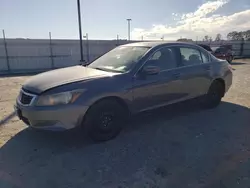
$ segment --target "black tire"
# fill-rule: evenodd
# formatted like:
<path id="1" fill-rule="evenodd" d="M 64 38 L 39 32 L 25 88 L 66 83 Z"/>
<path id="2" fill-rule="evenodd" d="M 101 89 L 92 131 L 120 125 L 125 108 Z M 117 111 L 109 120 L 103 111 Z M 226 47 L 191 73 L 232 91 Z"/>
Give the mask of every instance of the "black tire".
<path id="1" fill-rule="evenodd" d="M 119 103 L 114 100 L 104 100 L 99 102 L 90 108 L 89 112 L 86 115 L 86 119 L 84 122 L 84 127 L 87 132 L 88 136 L 93 140 L 98 142 L 110 140 L 114 138 L 119 134 L 123 127 L 127 118 L 127 114 L 125 109 Z"/>
<path id="2" fill-rule="evenodd" d="M 225 90 L 224 88 L 224 84 L 221 82 L 216 80 L 216 81 L 213 82 L 210 87 L 208 92 L 205 97 L 204 106 L 204 107 L 209 108 L 213 108 L 217 107 L 220 103 L 222 98 L 224 95 Z"/>

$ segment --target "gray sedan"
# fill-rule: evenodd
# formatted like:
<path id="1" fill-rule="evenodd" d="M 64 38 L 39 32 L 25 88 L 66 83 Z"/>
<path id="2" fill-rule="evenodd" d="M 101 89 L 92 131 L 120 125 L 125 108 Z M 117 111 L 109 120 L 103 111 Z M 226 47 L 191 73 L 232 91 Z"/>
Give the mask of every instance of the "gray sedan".
<path id="1" fill-rule="evenodd" d="M 93 140 L 100 141 L 110 140 L 118 135 L 125 123 L 127 118 L 132 114 L 191 99 L 195 98 L 202 97 L 202 105 L 209 108 L 216 107 L 230 87 L 232 83 L 232 68 L 226 61 L 218 59 L 202 48 L 194 44 L 180 43 L 141 42 L 120 46 L 112 50 L 95 60 L 87 66 L 77 66 L 50 71 L 35 76 L 29 80 L 24 84 L 16 101 L 15 108 L 20 119 L 27 125 L 36 129 L 51 130 L 66 130 L 81 126 Z"/>

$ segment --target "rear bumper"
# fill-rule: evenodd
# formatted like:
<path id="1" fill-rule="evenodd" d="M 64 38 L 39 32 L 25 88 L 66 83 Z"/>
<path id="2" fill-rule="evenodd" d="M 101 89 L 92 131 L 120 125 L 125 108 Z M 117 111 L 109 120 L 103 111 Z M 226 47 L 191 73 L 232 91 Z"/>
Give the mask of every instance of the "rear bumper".
<path id="1" fill-rule="evenodd" d="M 17 101 L 14 107 L 20 119 L 27 125 L 36 129 L 39 129 L 55 131 L 69 130 L 81 125 L 83 118 L 87 111 L 88 107 L 86 106 L 73 105 L 69 105 L 49 107 L 22 106 L 18 101 Z"/>

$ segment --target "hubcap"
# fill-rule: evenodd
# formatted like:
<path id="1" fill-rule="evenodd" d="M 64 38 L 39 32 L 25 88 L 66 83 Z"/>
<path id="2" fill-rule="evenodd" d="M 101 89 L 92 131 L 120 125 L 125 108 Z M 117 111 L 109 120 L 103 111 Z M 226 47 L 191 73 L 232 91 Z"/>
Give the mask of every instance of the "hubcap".
<path id="1" fill-rule="evenodd" d="M 100 117 L 101 129 L 105 129 L 104 130 L 110 129 L 114 121 L 114 113 L 103 113 Z"/>
<path id="2" fill-rule="evenodd" d="M 210 96 L 212 101 L 216 101 L 220 99 L 220 92 L 218 92 L 218 89 L 213 89 L 210 94 Z"/>

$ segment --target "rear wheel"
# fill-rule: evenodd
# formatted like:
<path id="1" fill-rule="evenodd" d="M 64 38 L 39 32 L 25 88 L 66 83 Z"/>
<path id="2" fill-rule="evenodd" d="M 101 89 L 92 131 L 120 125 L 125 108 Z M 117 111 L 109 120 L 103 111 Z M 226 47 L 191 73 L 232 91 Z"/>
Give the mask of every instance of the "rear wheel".
<path id="1" fill-rule="evenodd" d="M 84 125 L 87 130 L 87 132 L 91 139 L 95 141 L 105 141 L 110 140 L 114 138 L 119 134 L 123 127 L 127 118 L 127 114 L 125 109 L 119 103 L 114 100 L 105 100 L 99 102 L 93 106 L 87 114 L 86 119 L 87 120 L 83 123 L 86 125 Z"/>
<path id="2" fill-rule="evenodd" d="M 217 80 L 213 82 L 210 87 L 208 92 L 205 97 L 204 106 L 207 108 L 213 108 L 217 107 L 220 103 L 223 96 L 224 96 L 225 88 L 224 90 L 224 85 L 221 81 L 217 81 Z"/>

